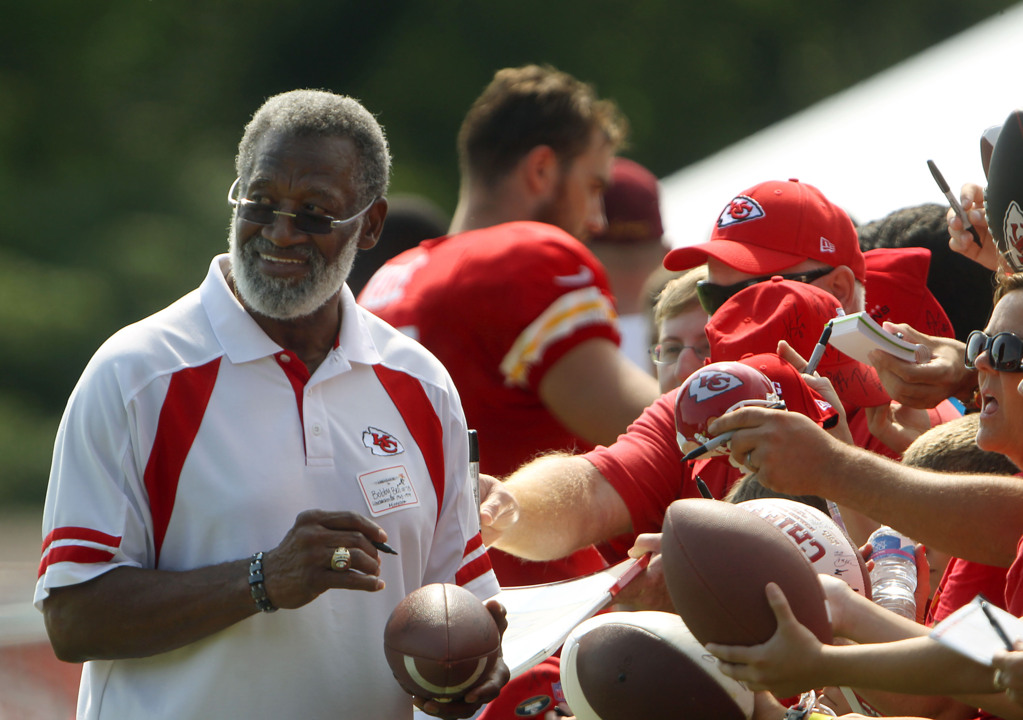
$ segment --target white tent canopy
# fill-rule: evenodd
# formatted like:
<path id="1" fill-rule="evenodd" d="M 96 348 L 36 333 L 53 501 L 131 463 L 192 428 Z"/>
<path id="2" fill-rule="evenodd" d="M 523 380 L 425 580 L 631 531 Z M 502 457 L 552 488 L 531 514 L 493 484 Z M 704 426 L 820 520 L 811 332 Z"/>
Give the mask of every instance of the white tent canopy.
<path id="1" fill-rule="evenodd" d="M 896 209 L 925 202 L 945 202 L 925 163 L 933 159 L 957 197 L 964 181 L 984 183 L 979 147 L 980 135 L 988 126 L 1001 125 L 1012 111 L 1023 106 L 1023 62 L 1020 58 L 1020 39 L 1023 35 L 1023 4 L 1019 4 L 906 61 L 661 180 L 662 210 L 666 234 L 673 247 L 705 241 L 718 215 L 735 194 L 763 180 L 796 178 L 819 187 L 829 199 L 846 209 L 857 223 L 877 219 Z"/>

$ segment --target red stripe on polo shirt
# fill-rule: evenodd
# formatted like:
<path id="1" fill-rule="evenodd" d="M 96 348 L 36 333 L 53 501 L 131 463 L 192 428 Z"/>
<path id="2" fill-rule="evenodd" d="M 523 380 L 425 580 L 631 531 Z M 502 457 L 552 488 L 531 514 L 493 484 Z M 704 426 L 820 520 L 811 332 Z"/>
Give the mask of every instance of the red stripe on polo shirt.
<path id="1" fill-rule="evenodd" d="M 119 547 L 123 538 L 119 536 L 114 536 L 90 528 L 70 526 L 56 528 L 50 532 L 43 541 L 42 550 L 43 554 L 54 541 L 61 540 L 74 540 L 92 542 L 113 547 Z"/>
<path id="2" fill-rule="evenodd" d="M 445 485 L 444 475 L 443 434 L 441 423 L 420 382 L 406 373 L 394 370 L 381 365 L 373 366 L 378 379 L 396 406 L 424 458 L 437 497 L 438 515 L 434 522 L 439 521 L 440 510 L 443 505 Z"/>
<path id="3" fill-rule="evenodd" d="M 482 547 L 483 543 L 481 534 L 478 533 L 468 540 L 462 557 L 466 557 L 468 556 Z"/>
<path id="4" fill-rule="evenodd" d="M 73 562 L 81 564 L 87 564 L 108 562 L 115 556 L 112 552 L 96 548 L 71 545 L 52 548 L 41 560 L 38 572 L 38 577 L 42 576 L 50 565 L 60 562 Z"/>
<path id="5" fill-rule="evenodd" d="M 163 542 L 173 509 L 181 471 L 199 429 L 217 378 L 220 361 L 219 357 L 205 365 L 183 369 L 173 374 L 160 413 L 155 439 L 144 474 L 144 482 L 148 492 L 154 531 L 154 538 L 157 568 Z"/>
<path id="6" fill-rule="evenodd" d="M 478 557 L 459 568 L 456 574 L 455 579 L 456 585 L 463 586 L 493 570 L 488 554 L 484 553 Z"/>

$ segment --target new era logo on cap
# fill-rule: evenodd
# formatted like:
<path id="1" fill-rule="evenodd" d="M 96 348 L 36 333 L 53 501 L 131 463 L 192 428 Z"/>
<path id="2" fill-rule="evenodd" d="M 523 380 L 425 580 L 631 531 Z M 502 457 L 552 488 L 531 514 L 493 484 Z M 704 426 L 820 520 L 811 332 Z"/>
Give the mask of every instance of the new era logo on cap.
<path id="1" fill-rule="evenodd" d="M 735 197 L 723 211 L 719 217 L 717 224 L 719 228 L 763 217 L 765 213 L 761 205 L 751 198 L 744 195 L 740 195 Z"/>
<path id="2" fill-rule="evenodd" d="M 825 237 L 821 236 L 820 239 L 820 251 L 823 253 L 834 253 L 838 251 L 835 245 Z"/>

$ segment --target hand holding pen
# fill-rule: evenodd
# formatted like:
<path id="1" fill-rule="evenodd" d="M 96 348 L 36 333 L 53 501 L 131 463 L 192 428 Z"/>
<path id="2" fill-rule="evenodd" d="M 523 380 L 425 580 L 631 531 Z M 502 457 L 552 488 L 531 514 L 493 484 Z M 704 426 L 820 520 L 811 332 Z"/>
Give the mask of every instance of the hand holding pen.
<path id="1" fill-rule="evenodd" d="M 685 461 L 696 459 L 720 447 L 731 439 L 736 431 L 727 431 L 709 439 L 708 441 L 683 456 L 682 460 Z M 785 409 L 785 402 L 775 402 L 764 406 L 770 409 Z"/>
<path id="2" fill-rule="evenodd" d="M 974 242 L 980 248 L 984 247 L 978 232 L 972 225 L 959 201 L 951 191 L 949 186 L 945 179 L 932 160 L 928 160 L 927 165 L 933 177 L 939 188 L 948 201 L 955 214 L 963 224 L 963 229 L 971 234 Z"/>
<path id="3" fill-rule="evenodd" d="M 833 327 L 831 321 L 827 322 L 806 366 L 803 370 L 803 374 L 813 375 L 827 348 L 832 332 Z"/>

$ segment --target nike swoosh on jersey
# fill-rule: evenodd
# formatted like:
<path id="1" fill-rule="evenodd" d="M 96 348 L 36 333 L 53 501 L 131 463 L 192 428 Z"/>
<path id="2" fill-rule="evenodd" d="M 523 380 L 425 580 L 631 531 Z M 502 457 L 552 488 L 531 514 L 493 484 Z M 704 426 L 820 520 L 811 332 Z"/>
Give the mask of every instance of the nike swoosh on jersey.
<path id="1" fill-rule="evenodd" d="M 568 287 L 578 287 L 591 284 L 594 279 L 594 274 L 591 268 L 584 266 L 580 266 L 579 272 L 571 275 L 556 276 L 554 279 L 556 284 Z"/>

